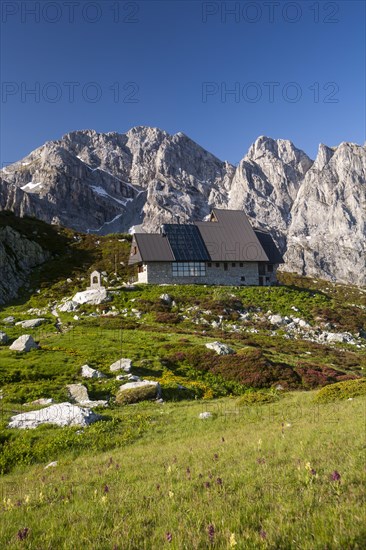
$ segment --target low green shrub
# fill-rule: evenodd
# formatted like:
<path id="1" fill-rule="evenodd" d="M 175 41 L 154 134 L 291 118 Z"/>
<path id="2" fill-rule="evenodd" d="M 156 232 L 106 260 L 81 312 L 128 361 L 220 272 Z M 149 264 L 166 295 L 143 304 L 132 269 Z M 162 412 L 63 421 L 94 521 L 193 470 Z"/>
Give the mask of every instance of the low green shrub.
<path id="1" fill-rule="evenodd" d="M 136 388 L 132 388 L 128 390 L 120 391 L 116 396 L 116 403 L 120 405 L 124 405 L 136 403 L 141 401 L 150 400 L 156 398 L 156 386 L 145 386 Z"/>
<path id="2" fill-rule="evenodd" d="M 366 378 L 361 378 L 359 379 L 349 380 L 329 385 L 325 387 L 318 391 L 314 399 L 315 402 L 320 403 L 325 403 L 352 398 L 360 396 L 366 396 Z"/>
<path id="3" fill-rule="evenodd" d="M 276 402 L 280 399 L 280 395 L 278 392 L 272 391 L 267 392 L 263 391 L 249 391 L 242 395 L 239 399 L 237 403 L 240 406 L 258 405 Z"/>

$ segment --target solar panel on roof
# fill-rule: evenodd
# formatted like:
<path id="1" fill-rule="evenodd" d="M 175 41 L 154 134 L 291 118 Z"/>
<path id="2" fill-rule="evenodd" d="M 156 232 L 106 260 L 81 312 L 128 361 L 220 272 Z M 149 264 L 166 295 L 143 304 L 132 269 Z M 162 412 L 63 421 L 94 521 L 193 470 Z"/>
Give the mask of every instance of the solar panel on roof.
<path id="1" fill-rule="evenodd" d="M 163 230 L 169 242 L 176 261 L 210 261 L 210 257 L 207 250 L 198 228 L 194 225 L 164 224 Z"/>

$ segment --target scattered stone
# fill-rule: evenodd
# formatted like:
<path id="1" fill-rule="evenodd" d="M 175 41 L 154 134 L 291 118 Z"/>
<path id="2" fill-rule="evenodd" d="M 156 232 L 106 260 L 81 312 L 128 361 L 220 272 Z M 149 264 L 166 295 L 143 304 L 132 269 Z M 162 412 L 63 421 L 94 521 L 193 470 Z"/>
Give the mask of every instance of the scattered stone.
<path id="1" fill-rule="evenodd" d="M 164 292 L 161 296 L 160 294 L 160 300 L 161 300 L 168 305 L 172 305 L 172 299 L 170 295 L 165 293 Z"/>
<path id="2" fill-rule="evenodd" d="M 47 469 L 51 467 L 56 467 L 58 465 L 58 461 L 55 461 L 51 462 L 47 465 L 46 465 L 44 469 Z"/>
<path id="3" fill-rule="evenodd" d="M 286 321 L 285 320 L 281 315 L 271 315 L 269 318 L 270 323 L 274 325 L 280 325 L 285 324 Z"/>
<path id="4" fill-rule="evenodd" d="M 53 403 L 53 399 L 51 398 L 41 398 L 25 404 L 27 406 L 44 406 Z"/>
<path id="5" fill-rule="evenodd" d="M 141 381 L 130 382 L 125 384 L 120 387 L 120 391 L 123 391 L 131 389 L 135 389 L 140 387 L 149 386 L 155 386 L 156 388 L 160 388 L 160 386 L 159 382 L 147 380 L 139 380 Z"/>
<path id="6" fill-rule="evenodd" d="M 35 328 L 39 326 L 44 322 L 47 320 L 43 318 L 36 318 L 38 319 L 33 319 L 21 321 L 20 321 L 14 324 L 17 326 L 21 326 L 23 328 Z"/>
<path id="7" fill-rule="evenodd" d="M 3 319 L 3 323 L 8 324 L 14 324 L 15 320 L 16 319 L 12 316 L 9 316 Z"/>
<path id="8" fill-rule="evenodd" d="M 217 341 L 210 343 L 206 343 L 205 346 L 209 349 L 214 350 L 217 354 L 222 355 L 226 355 L 235 353 L 235 351 L 231 348 L 225 344 Z"/>
<path id="9" fill-rule="evenodd" d="M 88 290 L 76 293 L 71 300 L 79 304 L 84 304 L 97 305 L 102 303 L 108 300 L 108 294 L 105 288 L 101 287 L 102 288 Z"/>
<path id="10" fill-rule="evenodd" d="M 72 284 L 72 279 L 70 278 L 68 278 L 67 277 L 66 282 L 70 284 L 71 282 Z"/>
<path id="11" fill-rule="evenodd" d="M 81 376 L 85 378 L 89 378 L 96 379 L 105 378 L 106 376 L 101 372 L 97 370 L 92 368 L 86 364 L 81 367 L 82 373 L 81 371 Z"/>
<path id="12" fill-rule="evenodd" d="M 130 390 L 147 387 L 155 388 L 156 394 L 159 399 L 161 396 L 161 387 L 159 383 L 159 382 L 147 380 L 139 380 L 141 381 L 130 382 L 123 384 L 120 388 L 118 393 L 124 392 Z"/>
<path id="13" fill-rule="evenodd" d="M 13 344 L 8 348 L 13 351 L 28 352 L 32 349 L 38 349 L 39 347 L 34 341 L 31 335 L 26 334 L 21 336 L 13 342 Z"/>
<path id="14" fill-rule="evenodd" d="M 83 402 L 89 401 L 89 396 L 87 390 L 87 389 L 84 385 L 80 384 L 70 384 L 66 386 L 69 393 L 70 398 L 74 402 L 79 404 Z"/>
<path id="15" fill-rule="evenodd" d="M 8 425 L 9 428 L 28 429 L 33 429 L 43 424 L 54 424 L 60 426 L 87 426 L 101 418 L 101 417 L 92 411 L 86 408 L 84 408 L 65 402 L 64 403 L 52 405 L 49 407 L 42 409 L 19 414 L 12 417 Z"/>
<path id="16" fill-rule="evenodd" d="M 126 374 L 128 375 L 117 375 L 116 378 L 117 381 L 129 380 L 130 381 L 139 381 L 141 380 L 138 376 L 130 374 Z"/>
<path id="17" fill-rule="evenodd" d="M 0 345 L 7 344 L 9 339 L 6 333 L 0 331 Z"/>
<path id="18" fill-rule="evenodd" d="M 199 414 L 199 419 L 205 419 L 212 418 L 212 416 L 213 416 L 211 412 L 205 411 L 207 412 L 203 412 Z"/>
<path id="19" fill-rule="evenodd" d="M 110 370 L 111 372 L 115 372 L 121 370 L 123 370 L 128 373 L 130 372 L 132 366 L 132 362 L 131 359 L 125 358 L 121 358 L 110 366 Z"/>
<path id="20" fill-rule="evenodd" d="M 58 307 L 59 311 L 69 313 L 77 310 L 79 306 L 79 305 L 76 301 L 72 300 L 68 300 L 62 305 Z"/>
<path id="21" fill-rule="evenodd" d="M 67 388 L 70 398 L 73 402 L 77 404 L 85 407 L 92 408 L 101 406 L 104 407 L 108 405 L 107 401 L 103 400 L 98 400 L 94 401 L 90 400 L 87 389 L 84 385 L 80 384 L 69 384 Z"/>

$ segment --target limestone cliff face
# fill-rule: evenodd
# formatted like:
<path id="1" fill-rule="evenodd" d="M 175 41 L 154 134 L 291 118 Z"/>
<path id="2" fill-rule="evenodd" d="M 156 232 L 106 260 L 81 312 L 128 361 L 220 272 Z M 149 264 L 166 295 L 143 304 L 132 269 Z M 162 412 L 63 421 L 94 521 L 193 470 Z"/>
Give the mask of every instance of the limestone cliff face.
<path id="1" fill-rule="evenodd" d="M 0 171 L 0 210 L 10 210 L 20 216 L 30 215 L 50 223 L 63 225 L 80 231 L 104 234 L 129 231 L 132 226 L 155 232 L 162 223 L 191 221 L 205 218 L 212 207 L 244 209 L 253 225 L 270 231 L 283 253 L 287 248 L 285 268 L 305 274 L 365 284 L 365 148 L 354 144 L 342 144 L 337 148 L 321 146 L 315 163 L 288 140 L 276 140 L 263 136 L 257 139 L 237 167 L 218 159 L 182 133 L 171 135 L 157 128 L 135 127 L 124 134 L 112 133 L 100 134 L 92 130 L 78 131 L 67 134 L 61 140 L 47 143 L 20 161 Z"/>
<path id="2" fill-rule="evenodd" d="M 315 162 L 311 169 L 307 172 L 292 209 L 292 220 L 289 230 L 285 269 L 308 275 L 320 276 L 342 282 L 348 282 L 359 285 L 366 285 L 366 148 L 350 143 L 343 143 L 334 149 L 321 145 Z"/>
<path id="3" fill-rule="evenodd" d="M 251 146 L 247 154 L 240 163 L 234 176 L 229 196 L 228 208 L 237 209 L 243 209 L 259 228 L 266 229 L 270 228 L 273 235 L 283 251 L 286 246 L 286 239 L 287 231 L 291 221 L 291 210 L 304 176 L 313 163 L 306 154 L 295 147 L 289 140 L 275 140 L 262 136 Z"/>
<path id="4" fill-rule="evenodd" d="M 0 227 L 0 304 L 3 304 L 16 297 L 19 289 L 27 281 L 32 269 L 38 267 L 48 259 L 50 255 L 37 243 L 19 233 L 9 226 Z"/>

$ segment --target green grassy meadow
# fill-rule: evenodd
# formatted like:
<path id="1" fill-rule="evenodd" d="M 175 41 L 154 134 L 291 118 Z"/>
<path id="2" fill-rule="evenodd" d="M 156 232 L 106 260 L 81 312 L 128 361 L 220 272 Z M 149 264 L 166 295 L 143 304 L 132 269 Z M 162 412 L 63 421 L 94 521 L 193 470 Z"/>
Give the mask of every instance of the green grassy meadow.
<path id="1" fill-rule="evenodd" d="M 313 403 L 314 392 L 292 392 L 276 403 L 239 408 L 235 399 L 157 404 L 142 403 L 119 410 L 118 416 L 122 423 L 141 425 L 143 416 L 146 424 L 138 437 L 107 452 L 91 451 L 74 458 L 72 446 L 55 467 L 44 470 L 44 464 L 19 468 L 1 479 L 2 503 L 0 544 L 2 548 L 52 548 L 133 549 L 167 548 L 186 549 L 225 548 L 318 549 L 363 548 L 366 539 L 365 516 L 365 396 L 324 406 Z M 197 417 L 201 411 L 212 411 L 213 418 L 201 420 Z M 18 540 L 24 528 L 29 530 L 25 540 Z M 56 451 L 51 459 L 59 459 Z"/>
<path id="2" fill-rule="evenodd" d="M 365 506 L 366 448 L 366 350 L 363 344 L 366 325 L 366 290 L 283 273 L 279 287 L 136 286 L 132 291 L 120 286 L 132 274 L 127 265 L 130 237 L 122 235 L 81 235 L 32 220 L 21 220 L 2 215 L 0 220 L 27 234 L 36 226 L 38 242 L 52 253 L 52 259 L 34 272 L 17 300 L 0 308 L 0 328 L 12 341 L 27 331 L 41 347 L 28 353 L 13 352 L 4 344 L 0 348 L 0 548 L 125 550 L 160 549 L 284 549 L 315 550 L 362 549 L 366 547 Z M 91 399 L 109 399 L 109 407 L 95 409 L 102 419 L 87 428 L 42 426 L 34 430 L 17 430 L 6 427 L 12 415 L 36 409 L 30 402 L 40 398 L 52 398 L 57 404 L 68 400 L 66 384 L 84 383 Z M 121 406 L 116 400 L 120 384 L 108 367 L 122 356 L 132 359 L 132 374 L 160 382 L 164 402 L 150 401 Z M 58 313 L 62 323 L 60 329 L 52 312 L 61 301 L 86 288 L 92 270 L 105 271 L 112 301 L 99 306 L 82 305 L 74 313 Z M 326 330 L 351 333 L 362 344 L 320 343 L 299 332 L 291 334 L 269 322 L 269 314 L 302 318 L 316 333 Z M 16 321 L 39 317 L 46 319 L 38 328 L 25 330 L 3 320 L 12 315 Z M 217 340 L 233 348 L 233 355 L 219 356 L 203 344 Z M 81 366 L 86 364 L 105 373 L 106 379 L 82 379 Z M 169 306 L 159 297 L 167 292 L 175 302 Z M 211 419 L 199 419 L 200 412 L 212 412 Z M 58 465 L 45 468 L 53 460 Z"/>

